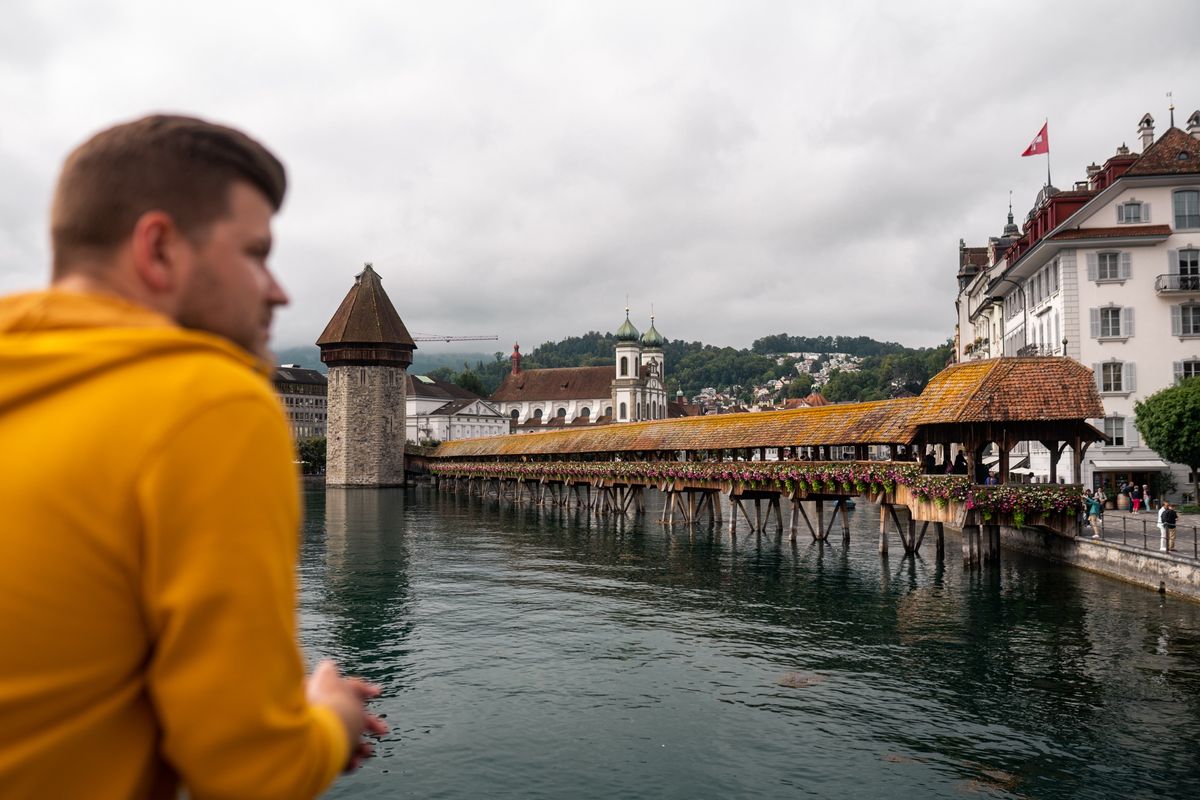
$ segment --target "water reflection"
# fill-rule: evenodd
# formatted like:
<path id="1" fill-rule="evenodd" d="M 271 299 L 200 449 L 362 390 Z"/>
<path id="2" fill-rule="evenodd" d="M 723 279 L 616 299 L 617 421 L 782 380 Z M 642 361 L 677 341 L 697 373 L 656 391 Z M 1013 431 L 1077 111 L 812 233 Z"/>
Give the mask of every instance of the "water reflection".
<path id="1" fill-rule="evenodd" d="M 644 520 L 598 519 L 575 509 L 543 507 L 423 490 L 309 492 L 301 581 L 306 640 L 311 650 L 341 658 L 390 687 L 382 704 L 398 730 L 382 757 L 333 796 L 500 797 L 777 797 L 802 791 L 820 796 L 961 796 L 965 793 L 1029 797 L 1187 796 L 1200 790 L 1192 744 L 1200 738 L 1200 608 L 1108 580 L 1005 552 L 999 565 L 964 573 L 955 538 L 948 535 L 946 560 L 936 558 L 932 539 L 919 556 L 879 558 L 877 516 L 867 503 L 853 514 L 850 546 L 767 534 L 730 537 L 720 525 L 661 527 L 652 504 Z"/>

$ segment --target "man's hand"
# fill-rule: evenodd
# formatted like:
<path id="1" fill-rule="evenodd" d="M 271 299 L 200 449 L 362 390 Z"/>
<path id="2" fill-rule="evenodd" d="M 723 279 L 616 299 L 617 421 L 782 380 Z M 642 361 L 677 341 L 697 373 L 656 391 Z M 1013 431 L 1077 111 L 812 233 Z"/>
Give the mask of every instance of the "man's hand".
<path id="1" fill-rule="evenodd" d="M 364 760 L 373 754 L 374 748 L 372 743 L 363 739 L 364 734 L 379 736 L 387 733 L 388 729 L 384 722 L 366 709 L 366 702 L 380 695 L 380 688 L 361 679 L 341 677 L 333 661 L 323 660 L 316 667 L 307 682 L 307 696 L 310 703 L 332 709 L 341 721 L 346 731 L 350 755 L 345 771 L 350 772 L 358 768 Z"/>

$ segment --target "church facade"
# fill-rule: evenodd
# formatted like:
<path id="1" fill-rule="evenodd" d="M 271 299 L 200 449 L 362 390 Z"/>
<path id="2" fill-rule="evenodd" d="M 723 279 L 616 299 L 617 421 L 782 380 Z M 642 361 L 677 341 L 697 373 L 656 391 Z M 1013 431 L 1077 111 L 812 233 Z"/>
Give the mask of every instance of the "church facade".
<path id="1" fill-rule="evenodd" d="M 640 334 L 630 320 L 626 308 L 626 319 L 617 332 L 613 366 L 605 366 L 522 370 L 519 345 L 514 345 L 511 371 L 491 397 L 492 402 L 508 419 L 516 432 L 529 432 L 558 427 L 662 419 L 668 416 L 665 382 L 665 338 L 656 330 L 652 316 L 650 329 Z"/>

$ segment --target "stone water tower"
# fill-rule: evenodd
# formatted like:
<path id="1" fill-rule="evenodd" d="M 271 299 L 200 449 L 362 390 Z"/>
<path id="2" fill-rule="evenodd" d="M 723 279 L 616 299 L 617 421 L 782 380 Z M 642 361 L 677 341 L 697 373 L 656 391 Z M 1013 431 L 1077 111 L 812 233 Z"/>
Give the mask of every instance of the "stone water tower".
<path id="1" fill-rule="evenodd" d="M 328 366 L 327 485 L 376 487 L 404 485 L 404 470 L 406 369 L 411 363 L 415 344 L 382 287 L 380 277 L 368 262 L 317 341 L 321 351 L 321 360 Z"/>

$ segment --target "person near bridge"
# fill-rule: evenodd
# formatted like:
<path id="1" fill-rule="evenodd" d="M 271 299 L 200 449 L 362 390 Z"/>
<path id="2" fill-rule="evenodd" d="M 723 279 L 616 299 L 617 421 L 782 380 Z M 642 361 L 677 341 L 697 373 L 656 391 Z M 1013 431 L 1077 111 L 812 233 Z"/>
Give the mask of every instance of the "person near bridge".
<path id="1" fill-rule="evenodd" d="M 284 199 L 285 172 L 277 158 L 244 133 L 190 117 L 151 116 L 102 131 L 71 153 L 62 170 L 52 205 L 52 288 L 0 299 L 0 433 L 7 467 L 0 489 L 5 521 L 0 528 L 0 625 L 0 798 L 174 798 L 184 789 L 190 797 L 311 798 L 370 752 L 362 734 L 387 730 L 365 705 L 379 690 L 323 661 L 308 679 L 297 641 L 296 570 L 300 513 L 293 447 L 281 407 L 270 386 L 268 339 L 273 311 L 288 300 L 268 266 L 272 218 Z"/>

